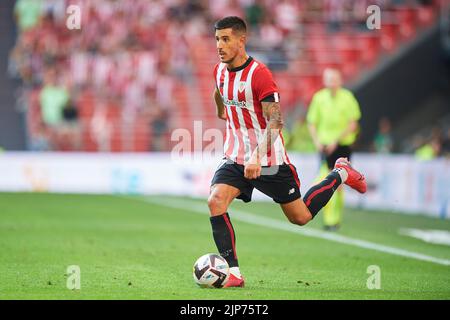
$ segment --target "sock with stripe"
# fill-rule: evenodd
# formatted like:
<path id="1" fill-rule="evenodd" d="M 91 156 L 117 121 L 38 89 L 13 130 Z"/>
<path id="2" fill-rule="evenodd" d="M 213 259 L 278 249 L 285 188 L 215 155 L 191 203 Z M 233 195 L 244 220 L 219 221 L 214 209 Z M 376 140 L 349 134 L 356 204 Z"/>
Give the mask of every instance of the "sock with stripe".
<path id="1" fill-rule="evenodd" d="M 238 263 L 236 251 L 235 246 L 235 241 L 236 241 L 234 229 L 231 223 L 228 213 L 223 214 L 218 216 L 214 216 L 210 217 L 211 227 L 212 225 L 213 236 L 215 243 L 220 254 L 228 263 L 230 268 L 238 267 Z"/>
<path id="2" fill-rule="evenodd" d="M 333 195 L 339 186 L 347 180 L 348 174 L 346 170 L 341 168 L 337 168 L 330 172 L 327 177 L 318 184 L 310 188 L 305 195 L 304 200 L 305 203 L 314 218 L 319 211 L 326 205 Z"/>

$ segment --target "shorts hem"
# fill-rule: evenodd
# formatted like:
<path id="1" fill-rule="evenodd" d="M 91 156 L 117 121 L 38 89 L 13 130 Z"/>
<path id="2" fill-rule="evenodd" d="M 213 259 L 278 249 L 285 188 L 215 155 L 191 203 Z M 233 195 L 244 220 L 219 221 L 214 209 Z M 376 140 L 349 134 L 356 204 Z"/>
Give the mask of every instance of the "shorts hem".
<path id="1" fill-rule="evenodd" d="M 301 196 L 298 196 L 298 197 L 288 200 L 282 200 L 280 201 L 273 199 L 273 201 L 279 204 L 286 204 L 294 201 L 298 199 L 301 199 Z"/>

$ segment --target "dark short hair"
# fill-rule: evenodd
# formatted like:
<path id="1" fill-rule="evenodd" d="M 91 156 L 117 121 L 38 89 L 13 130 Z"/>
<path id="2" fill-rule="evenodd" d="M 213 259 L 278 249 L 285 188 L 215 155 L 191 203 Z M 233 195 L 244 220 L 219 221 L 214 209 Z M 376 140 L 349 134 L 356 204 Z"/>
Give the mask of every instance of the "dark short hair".
<path id="1" fill-rule="evenodd" d="M 214 26 L 215 30 L 218 30 L 230 28 L 234 31 L 244 32 L 245 33 L 247 29 L 246 24 L 243 19 L 240 18 L 236 16 L 229 16 L 224 18 L 217 21 L 216 22 Z"/>

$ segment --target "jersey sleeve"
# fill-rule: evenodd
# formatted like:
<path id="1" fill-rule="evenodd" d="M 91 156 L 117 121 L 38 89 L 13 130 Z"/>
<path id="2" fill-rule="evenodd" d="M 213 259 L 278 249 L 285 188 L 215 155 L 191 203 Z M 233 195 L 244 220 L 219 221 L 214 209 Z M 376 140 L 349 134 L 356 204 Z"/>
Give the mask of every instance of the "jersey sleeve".
<path id="1" fill-rule="evenodd" d="M 264 66 L 256 70 L 254 74 L 253 82 L 252 87 L 253 85 L 253 90 L 255 94 L 255 98 L 260 102 L 270 96 L 273 96 L 275 102 L 279 102 L 279 95 L 278 88 L 273 78 L 272 74 L 268 68 Z"/>

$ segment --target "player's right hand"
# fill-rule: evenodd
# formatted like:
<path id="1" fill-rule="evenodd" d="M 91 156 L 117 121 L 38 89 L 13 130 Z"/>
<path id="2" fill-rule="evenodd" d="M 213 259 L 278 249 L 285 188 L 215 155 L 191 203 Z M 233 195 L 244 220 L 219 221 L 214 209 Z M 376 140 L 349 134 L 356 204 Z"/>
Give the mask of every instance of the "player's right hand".
<path id="1" fill-rule="evenodd" d="M 249 163 L 245 165 L 244 170 L 244 174 L 245 178 L 250 179 L 254 179 L 258 178 L 261 174 L 261 165 L 259 164 L 255 164 Z"/>

